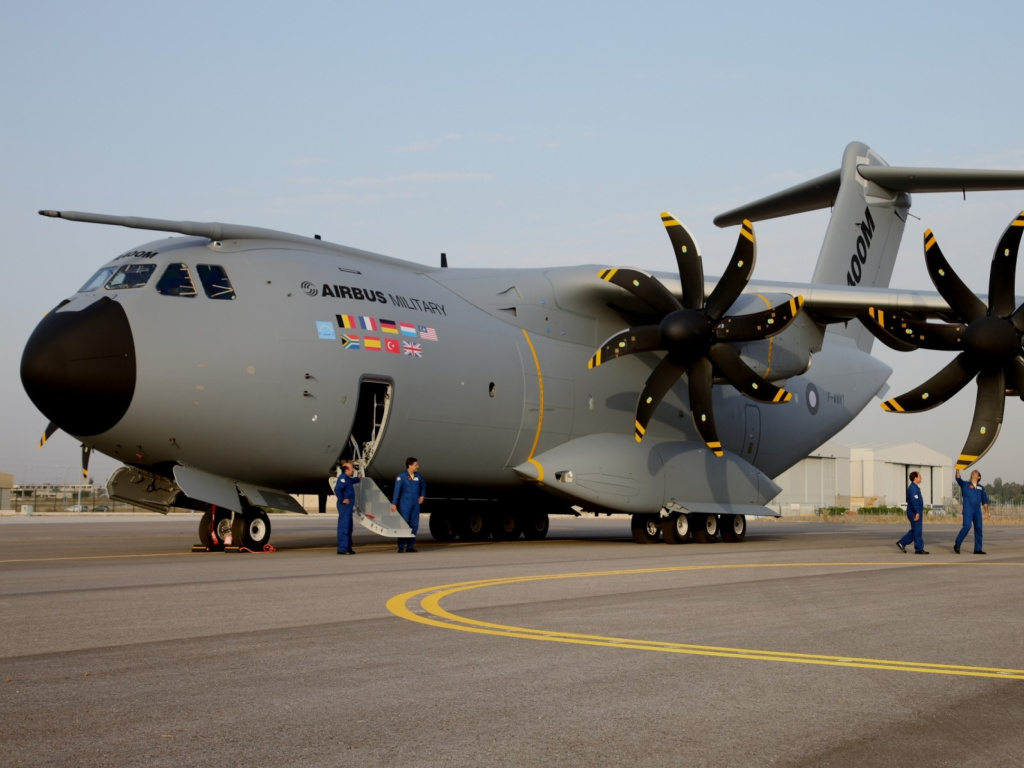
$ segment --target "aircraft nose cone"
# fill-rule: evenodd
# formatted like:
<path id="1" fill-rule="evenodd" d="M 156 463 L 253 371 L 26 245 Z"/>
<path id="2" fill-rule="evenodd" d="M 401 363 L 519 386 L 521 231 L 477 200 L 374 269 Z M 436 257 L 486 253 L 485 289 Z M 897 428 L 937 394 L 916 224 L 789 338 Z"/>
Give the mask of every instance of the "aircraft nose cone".
<path id="1" fill-rule="evenodd" d="M 136 383 L 136 361 L 133 337 L 128 319 L 120 303 L 104 298 L 79 311 L 52 312 L 43 319 L 29 338 L 21 362 L 22 383 L 31 400 L 42 413 L 67 433 L 77 436 L 91 436 L 105 432 L 117 424 L 127 411 L 133 397 Z"/>

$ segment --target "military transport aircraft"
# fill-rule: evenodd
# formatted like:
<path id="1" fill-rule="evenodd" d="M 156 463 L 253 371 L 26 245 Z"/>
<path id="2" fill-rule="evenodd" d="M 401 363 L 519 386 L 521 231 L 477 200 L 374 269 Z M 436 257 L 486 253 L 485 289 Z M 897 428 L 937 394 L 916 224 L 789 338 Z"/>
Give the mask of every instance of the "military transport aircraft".
<path id="1" fill-rule="evenodd" d="M 747 515 L 774 515 L 765 505 L 781 491 L 774 478 L 844 428 L 876 395 L 882 398 L 891 369 L 869 353 L 875 336 L 899 349 L 927 348 L 960 351 L 959 356 L 920 388 L 884 402 L 889 411 L 912 411 L 937 406 L 977 376 L 977 411 L 960 463 L 965 467 L 991 447 L 1000 426 L 1005 396 L 1024 394 L 1024 311 L 1013 300 L 1014 269 L 1024 218 L 1017 216 L 996 248 L 987 304 L 970 293 L 951 270 L 929 231 L 925 258 L 937 292 L 887 288 L 914 192 L 1023 189 L 1024 172 L 889 167 L 869 146 L 851 143 L 838 170 L 718 216 L 717 226 L 739 226 L 738 245 L 723 277 L 707 281 L 696 242 L 683 223 L 662 213 L 679 274 L 649 274 L 632 267 L 608 265 L 515 269 L 432 268 L 307 237 L 254 227 L 51 211 L 42 216 L 181 234 L 140 245 L 110 259 L 77 292 L 46 315 L 27 342 L 21 365 L 22 384 L 49 422 L 43 440 L 59 428 L 83 443 L 84 462 L 95 449 L 124 463 L 108 480 L 109 496 L 165 513 L 172 505 L 206 511 L 199 535 L 216 545 L 216 531 L 234 530 L 238 544 L 261 547 L 271 536 L 266 509 L 301 509 L 289 494 L 319 494 L 323 510 L 338 461 L 359 460 L 370 491 L 386 491 L 410 454 L 429 465 L 430 529 L 436 540 L 542 538 L 551 513 L 626 513 L 638 541 L 743 540 Z M 809 284 L 751 280 L 757 245 L 751 222 L 831 206 L 834 210 Z"/>

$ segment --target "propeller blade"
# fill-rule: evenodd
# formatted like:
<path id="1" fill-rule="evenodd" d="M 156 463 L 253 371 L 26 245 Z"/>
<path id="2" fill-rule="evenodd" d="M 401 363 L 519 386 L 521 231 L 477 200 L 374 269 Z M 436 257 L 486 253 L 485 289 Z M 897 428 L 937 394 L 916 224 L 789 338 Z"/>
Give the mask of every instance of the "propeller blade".
<path id="1" fill-rule="evenodd" d="M 676 259 L 683 292 L 683 307 L 687 309 L 701 309 L 704 305 L 704 281 L 702 261 L 697 243 L 687 228 L 668 212 L 661 212 L 661 218 L 671 242 Z"/>
<path id="2" fill-rule="evenodd" d="M 646 303 L 659 314 L 664 315 L 682 308 L 679 302 L 660 281 L 653 277 L 632 269 L 609 268 L 598 273 L 599 277 L 624 289 Z"/>
<path id="3" fill-rule="evenodd" d="M 38 447 L 42 448 L 50 438 L 59 428 L 57 424 L 51 421 L 48 424 L 40 440 Z"/>
<path id="4" fill-rule="evenodd" d="M 1005 404 L 1005 382 L 1003 370 L 998 368 L 997 371 L 981 373 L 978 377 L 978 387 L 976 405 L 970 433 L 956 464 L 956 469 L 964 470 L 980 459 L 993 445 L 1000 430 Z"/>
<path id="5" fill-rule="evenodd" d="M 879 311 L 874 308 L 869 308 L 869 315 L 858 315 L 857 318 L 868 331 L 876 338 L 889 347 L 898 351 L 907 352 L 917 350 L 917 346 L 888 332 L 883 325 L 879 324 L 876 315 Z"/>
<path id="6" fill-rule="evenodd" d="M 929 274 L 935 287 L 961 320 L 968 323 L 987 314 L 987 306 L 971 292 L 951 268 L 941 251 L 931 229 L 924 232 L 924 245 L 926 262 Z"/>
<path id="7" fill-rule="evenodd" d="M 793 321 L 803 305 L 804 299 L 801 295 L 789 300 L 789 301 L 761 312 L 742 315 L 725 316 L 714 330 L 715 339 L 720 342 L 739 342 L 761 340 L 775 335 L 783 331 Z"/>
<path id="8" fill-rule="evenodd" d="M 879 309 L 869 308 L 869 314 L 875 324 L 897 339 L 905 342 L 915 348 L 945 351 L 958 351 L 963 349 L 963 339 L 967 325 L 957 324 L 929 323 L 908 318 L 900 313 L 885 312 Z"/>
<path id="9" fill-rule="evenodd" d="M 1008 392 L 1012 391 L 1012 393 L 1024 399 L 1024 359 L 1019 355 L 1004 366 L 1005 382 Z"/>
<path id="10" fill-rule="evenodd" d="M 994 251 L 990 273 L 989 296 L 989 307 L 993 316 L 1006 317 L 1015 311 L 1015 270 L 1019 246 L 1024 228 L 1024 211 L 1022 211 L 1006 229 Z"/>
<path id="11" fill-rule="evenodd" d="M 91 448 L 83 443 L 81 446 L 81 458 L 83 482 L 88 481 L 88 466 L 91 453 Z"/>
<path id="12" fill-rule="evenodd" d="M 611 336 L 595 353 L 588 362 L 588 368 L 593 369 L 606 362 L 624 355 L 660 349 L 659 326 L 654 325 L 626 329 Z"/>
<path id="13" fill-rule="evenodd" d="M 737 299 L 749 281 L 756 259 L 756 242 L 751 222 L 745 219 L 742 224 L 736 247 L 727 269 L 708 298 L 705 307 L 705 312 L 711 320 L 717 322 Z"/>
<path id="14" fill-rule="evenodd" d="M 902 395 L 883 402 L 880 407 L 890 412 L 922 412 L 940 405 L 958 392 L 978 373 L 979 369 L 969 362 L 965 353 L 961 353 L 934 376 L 918 387 Z"/>
<path id="15" fill-rule="evenodd" d="M 733 348 L 725 344 L 716 344 L 711 347 L 709 355 L 713 363 L 729 382 L 744 395 L 761 402 L 772 403 L 789 402 L 792 398 L 792 393 L 776 386 L 759 375 L 747 365 Z"/>
<path id="16" fill-rule="evenodd" d="M 711 362 L 706 358 L 701 358 L 692 365 L 688 373 L 689 382 L 690 407 L 694 423 L 700 435 L 712 452 L 719 457 L 723 457 L 723 451 L 716 431 L 713 415 L 712 389 L 713 385 L 713 368 Z"/>
<path id="17" fill-rule="evenodd" d="M 651 418 L 663 398 L 675 383 L 686 371 L 685 367 L 674 364 L 666 357 L 654 370 L 648 378 L 637 404 L 635 420 L 635 438 L 637 442 L 641 442 Z"/>

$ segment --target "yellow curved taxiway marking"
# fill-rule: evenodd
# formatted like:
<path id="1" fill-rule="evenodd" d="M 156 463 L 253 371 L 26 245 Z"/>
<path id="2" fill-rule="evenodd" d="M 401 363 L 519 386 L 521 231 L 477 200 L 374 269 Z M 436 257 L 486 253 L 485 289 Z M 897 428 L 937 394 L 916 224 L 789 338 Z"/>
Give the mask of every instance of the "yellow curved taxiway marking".
<path id="1" fill-rule="evenodd" d="M 1024 680 L 1024 670 L 1016 669 L 891 660 L 714 646 L 583 634 L 505 625 L 476 620 L 454 614 L 441 607 L 441 601 L 450 595 L 475 589 L 543 581 L 722 569 L 872 567 L 892 564 L 882 563 L 853 562 L 849 563 L 808 563 L 687 566 L 498 578 L 464 582 L 417 589 L 392 597 L 387 604 L 387 609 L 400 618 L 444 629 L 531 640 L 671 653 L 766 661 L 963 676 Z M 992 567 L 1021 566 L 1015 563 L 942 564 L 937 563 L 898 567 Z"/>

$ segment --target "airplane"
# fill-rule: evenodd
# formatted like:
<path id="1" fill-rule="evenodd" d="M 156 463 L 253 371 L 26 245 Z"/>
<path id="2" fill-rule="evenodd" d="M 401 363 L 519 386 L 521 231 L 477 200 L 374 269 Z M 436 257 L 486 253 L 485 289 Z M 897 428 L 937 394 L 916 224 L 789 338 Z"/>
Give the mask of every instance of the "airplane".
<path id="1" fill-rule="evenodd" d="M 1024 189 L 1024 172 L 893 167 L 864 143 L 848 144 L 839 169 L 719 215 L 717 227 L 740 226 L 736 249 L 723 277 L 708 280 L 694 235 L 670 213 L 661 214 L 679 274 L 603 265 L 532 268 L 463 268 L 431 267 L 295 234 L 248 226 L 44 210 L 43 216 L 174 234 L 119 253 L 45 316 L 28 339 L 21 362 L 22 386 L 49 422 L 41 444 L 59 428 L 83 444 L 83 472 L 93 450 L 123 462 L 107 481 L 109 497 L 165 513 L 173 506 L 203 511 L 200 541 L 214 549 L 232 532 L 237 543 L 254 549 L 270 543 L 269 509 L 303 511 L 291 494 L 317 494 L 323 512 L 339 461 L 356 460 L 364 476 L 363 488 L 383 503 L 407 456 L 421 457 L 428 482 L 429 531 L 437 541 L 544 538 L 551 514 L 628 514 L 637 542 L 743 541 L 747 516 L 778 515 L 766 506 L 781 490 L 773 480 L 837 433 L 886 388 L 891 369 L 869 353 L 876 337 L 898 349 L 938 348 L 961 354 L 923 387 L 884 402 L 888 410 L 908 412 L 938 405 L 976 377 L 978 410 L 960 464 L 975 462 L 996 440 L 1005 396 L 1024 394 L 1024 313 L 1012 297 L 1014 270 L 1024 215 L 1017 215 L 996 248 L 988 304 L 971 294 L 948 266 L 929 231 L 924 248 L 936 291 L 888 288 L 913 193 Z M 753 222 L 829 207 L 833 213 L 809 284 L 752 279 L 757 252 Z"/>

